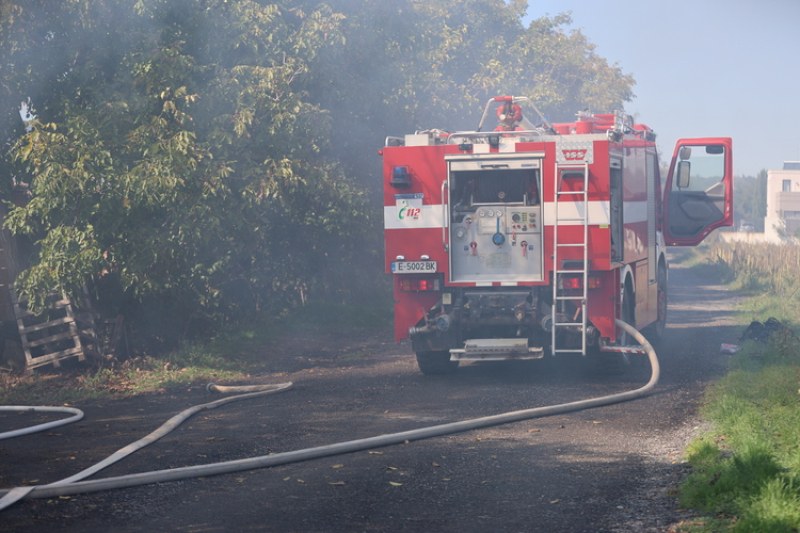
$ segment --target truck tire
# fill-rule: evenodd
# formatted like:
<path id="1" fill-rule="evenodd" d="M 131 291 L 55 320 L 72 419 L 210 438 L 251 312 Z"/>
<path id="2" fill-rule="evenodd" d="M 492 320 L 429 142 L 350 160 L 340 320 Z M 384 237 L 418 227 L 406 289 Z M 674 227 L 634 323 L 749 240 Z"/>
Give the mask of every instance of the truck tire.
<path id="1" fill-rule="evenodd" d="M 458 361 L 451 361 L 449 351 L 432 351 L 428 352 L 417 352 L 416 355 L 418 366 L 421 372 L 426 375 L 442 375 L 452 373 L 458 367 Z"/>
<path id="2" fill-rule="evenodd" d="M 631 283 L 626 283 L 625 291 L 624 293 L 621 320 L 636 328 L 635 320 L 636 308 L 635 295 Z M 621 365 L 622 370 L 629 372 L 639 372 L 643 371 L 649 367 L 649 362 L 646 356 L 642 355 L 620 354 L 618 361 Z M 620 343 L 627 346 L 634 345 L 638 345 L 638 342 L 629 334 L 625 332 Z"/>
<path id="3" fill-rule="evenodd" d="M 657 321 L 647 327 L 646 336 L 651 344 L 658 344 L 662 339 L 666 329 L 668 301 L 667 292 L 667 275 L 665 263 L 660 262 L 658 266 L 657 279 Z"/>
<path id="4" fill-rule="evenodd" d="M 642 360 L 646 361 L 642 356 L 611 352 L 606 354 L 601 352 L 595 360 L 598 370 L 608 374 L 621 374 L 637 370 L 642 367 Z M 626 280 L 623 292 L 620 313 L 620 319 L 629 324 L 635 327 L 635 295 L 633 290 L 633 286 L 630 280 Z M 637 344 L 630 334 L 623 330 L 618 337 L 618 344 L 621 346 L 628 346 Z"/>
<path id="5" fill-rule="evenodd" d="M 635 307 L 636 303 L 631 281 L 626 281 L 621 304 L 621 320 L 634 327 L 635 327 Z M 620 339 L 619 344 L 624 346 L 634 344 L 632 337 L 627 332 L 623 330 Z"/>

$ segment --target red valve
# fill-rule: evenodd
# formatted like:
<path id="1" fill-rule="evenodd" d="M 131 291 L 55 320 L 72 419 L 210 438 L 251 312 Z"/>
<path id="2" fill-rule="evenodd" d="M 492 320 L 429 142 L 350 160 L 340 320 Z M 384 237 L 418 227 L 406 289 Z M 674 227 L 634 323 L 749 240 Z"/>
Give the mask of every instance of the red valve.
<path id="1" fill-rule="evenodd" d="M 473 241 L 469 244 L 471 251 L 471 255 L 476 256 L 477 254 L 477 242 Z"/>
<path id="2" fill-rule="evenodd" d="M 527 241 L 522 241 L 520 244 L 522 252 L 523 257 L 527 257 L 528 248 L 528 244 Z"/>

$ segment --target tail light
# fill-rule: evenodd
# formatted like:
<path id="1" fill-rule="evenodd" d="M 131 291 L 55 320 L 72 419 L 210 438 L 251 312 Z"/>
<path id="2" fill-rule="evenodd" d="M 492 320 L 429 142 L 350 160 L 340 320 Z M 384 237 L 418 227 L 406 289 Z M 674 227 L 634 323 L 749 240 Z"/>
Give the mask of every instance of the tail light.
<path id="1" fill-rule="evenodd" d="M 441 283 L 439 278 L 434 276 L 405 276 L 399 279 L 399 286 L 401 291 L 408 292 L 424 292 L 437 291 L 441 290 Z"/>
<path id="2" fill-rule="evenodd" d="M 562 280 L 562 285 L 564 289 L 574 289 L 579 290 L 583 288 L 583 278 L 580 276 L 575 276 L 571 277 L 564 277 Z M 601 278 L 599 277 L 589 275 L 587 281 L 588 289 L 595 289 L 601 287 Z"/>

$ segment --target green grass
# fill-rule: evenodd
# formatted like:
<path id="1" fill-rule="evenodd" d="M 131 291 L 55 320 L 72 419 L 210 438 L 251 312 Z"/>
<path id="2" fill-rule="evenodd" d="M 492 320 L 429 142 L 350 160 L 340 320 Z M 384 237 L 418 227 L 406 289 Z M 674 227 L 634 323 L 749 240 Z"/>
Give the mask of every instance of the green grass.
<path id="1" fill-rule="evenodd" d="M 793 334 L 773 335 L 768 344 L 748 341 L 732 361 L 729 373 L 708 389 L 701 415 L 712 423 L 713 431 L 692 443 L 686 452 L 693 471 L 680 489 L 681 505 L 704 512 L 709 518 L 683 525 L 682 531 L 705 532 L 800 532 L 800 342 Z M 742 308 L 743 322 L 775 316 L 785 324 L 794 325 L 800 305 L 795 287 L 798 283 L 783 273 L 786 265 L 772 265 L 768 275 L 785 278 L 754 282 L 754 265 L 762 263 L 761 255 L 768 251 L 761 245 L 749 249 L 737 245 L 736 264 L 726 263 L 732 274 L 731 285 L 751 293 Z M 770 257 L 794 260 L 795 251 L 785 250 Z M 720 254 L 715 254 L 709 261 L 719 261 Z"/>
<path id="2" fill-rule="evenodd" d="M 693 471 L 681 489 L 681 504 L 717 517 L 699 531 L 770 532 L 797 532 L 800 527 L 800 361 L 746 350 L 738 359 L 737 367 L 709 390 L 703 416 L 714 423 L 714 431 L 692 444 L 687 452 Z"/>
<path id="3" fill-rule="evenodd" d="M 302 339 L 314 336 L 336 338 L 342 335 L 375 330 L 391 323 L 391 311 L 385 301 L 378 301 L 372 307 L 337 305 L 322 305 L 295 310 L 278 317 L 257 317 L 251 324 L 239 325 L 225 334 L 201 344 L 188 345 L 178 350 L 161 356 L 143 355 L 121 361 L 113 361 L 94 368 L 65 362 L 61 371 L 43 370 L 28 376 L 0 373 L 0 404 L 35 405 L 73 403 L 90 399 L 131 396 L 139 394 L 158 392 L 197 383 L 235 381 L 246 380 L 249 375 L 264 371 L 278 344 L 284 339 Z"/>
<path id="4" fill-rule="evenodd" d="M 62 372 L 37 373 L 30 375 L 0 374 L 0 405 L 34 405 L 74 403 L 87 400 L 129 396 L 153 392 L 161 392 L 173 388 L 203 381 L 242 379 L 247 375 L 244 371 L 227 369 L 228 364 L 199 364 L 195 356 L 184 361 L 179 354 L 172 354 L 167 360 L 149 356 L 141 356 L 107 366 L 89 369 L 85 367 L 75 368 Z M 206 357 L 210 362 L 215 358 L 207 353 Z"/>

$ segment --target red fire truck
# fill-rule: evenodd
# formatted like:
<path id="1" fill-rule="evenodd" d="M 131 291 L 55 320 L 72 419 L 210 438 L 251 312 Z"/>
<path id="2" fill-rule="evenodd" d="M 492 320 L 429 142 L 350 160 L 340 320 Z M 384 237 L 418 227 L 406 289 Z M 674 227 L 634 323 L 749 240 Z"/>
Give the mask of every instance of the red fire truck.
<path id="1" fill-rule="evenodd" d="M 531 359 L 569 354 L 592 355 L 603 352 L 636 353 L 625 333 L 614 324 L 617 317 L 657 338 L 665 327 L 667 307 L 667 245 L 695 246 L 717 227 L 733 225 L 732 139 L 728 138 L 681 139 L 677 142 L 668 173 L 662 178 L 653 130 L 625 115 L 579 113 L 573 123 L 549 123 L 526 97 L 499 96 L 489 99 L 476 131 L 428 130 L 386 139 L 383 161 L 386 272 L 393 276 L 396 340 L 410 339 L 422 373 L 445 373 L 455 368 L 459 361 Z M 498 121 L 485 132 L 482 126 L 492 114 Z"/>

